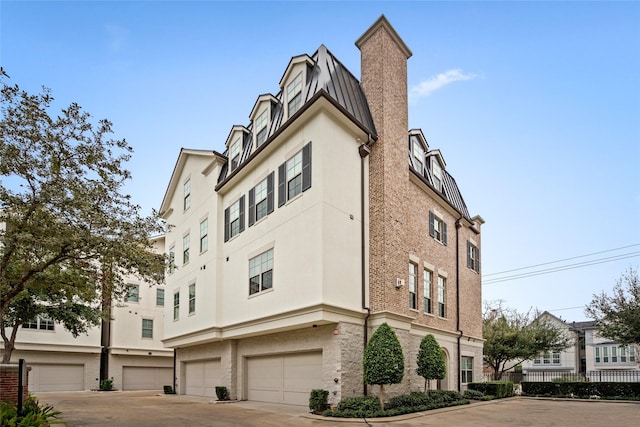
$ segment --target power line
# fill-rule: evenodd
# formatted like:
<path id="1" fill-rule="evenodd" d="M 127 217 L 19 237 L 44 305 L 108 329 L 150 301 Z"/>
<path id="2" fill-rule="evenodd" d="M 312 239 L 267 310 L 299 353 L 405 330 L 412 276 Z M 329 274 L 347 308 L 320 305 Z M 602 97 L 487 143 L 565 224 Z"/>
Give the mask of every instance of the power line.
<path id="1" fill-rule="evenodd" d="M 640 246 L 640 244 L 631 244 L 633 245 L 624 246 L 612 249 L 605 250 L 588 254 L 576 256 L 572 257 L 533 265 L 494 273 L 486 274 L 482 276 L 483 278 L 491 276 L 500 275 L 507 273 L 533 268 L 556 263 L 562 262 L 585 257 L 591 256 L 633 247 Z M 488 280 L 493 280 L 492 278 Z"/>
<path id="2" fill-rule="evenodd" d="M 585 262 L 566 265 L 543 270 L 539 270 L 500 278 L 491 279 L 483 282 L 483 286 L 507 281 L 547 274 L 568 270 L 575 269 L 598 264 L 620 260 L 640 256 L 640 252 L 634 252 L 630 253 L 618 255 L 606 258 L 602 258 Z"/>

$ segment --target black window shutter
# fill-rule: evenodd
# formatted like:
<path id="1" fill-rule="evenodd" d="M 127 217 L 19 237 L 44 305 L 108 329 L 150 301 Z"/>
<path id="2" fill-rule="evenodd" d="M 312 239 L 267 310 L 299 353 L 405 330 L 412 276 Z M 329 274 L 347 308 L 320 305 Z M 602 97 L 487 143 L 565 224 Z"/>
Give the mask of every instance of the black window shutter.
<path id="1" fill-rule="evenodd" d="M 274 172 L 272 172 L 268 175 L 267 180 L 267 214 L 273 213 L 274 209 Z"/>
<path id="2" fill-rule="evenodd" d="M 429 234 L 431 237 L 435 237 L 434 222 L 434 216 L 433 212 L 429 211 Z"/>
<path id="3" fill-rule="evenodd" d="M 226 208 L 224 212 L 224 240 L 225 242 L 229 240 L 229 208 Z"/>
<path id="4" fill-rule="evenodd" d="M 479 273 L 480 271 L 480 250 L 478 246 L 476 249 L 476 260 L 475 271 Z"/>
<path id="5" fill-rule="evenodd" d="M 249 192 L 249 210 L 248 227 L 252 226 L 255 222 L 255 188 L 252 188 Z"/>
<path id="6" fill-rule="evenodd" d="M 283 206 L 286 202 L 286 180 L 285 171 L 286 163 L 284 163 L 279 166 L 278 171 L 278 193 L 279 191 L 278 198 L 278 207 Z"/>
<path id="7" fill-rule="evenodd" d="M 245 200 L 245 196 L 243 195 L 239 200 L 239 232 L 243 232 L 245 225 L 244 210 L 245 204 L 244 206 Z"/>
<path id="8" fill-rule="evenodd" d="M 472 268 L 471 251 L 471 244 L 468 240 L 467 243 L 467 266 L 468 268 Z"/>
<path id="9" fill-rule="evenodd" d="M 443 239 L 442 243 L 445 245 L 447 245 L 447 225 L 443 220 L 442 222 L 442 229 L 443 227 L 442 234 Z"/>
<path id="10" fill-rule="evenodd" d="M 302 156 L 302 190 L 303 192 L 307 190 L 311 187 L 311 182 L 312 178 L 311 171 L 311 142 L 303 147 Z"/>

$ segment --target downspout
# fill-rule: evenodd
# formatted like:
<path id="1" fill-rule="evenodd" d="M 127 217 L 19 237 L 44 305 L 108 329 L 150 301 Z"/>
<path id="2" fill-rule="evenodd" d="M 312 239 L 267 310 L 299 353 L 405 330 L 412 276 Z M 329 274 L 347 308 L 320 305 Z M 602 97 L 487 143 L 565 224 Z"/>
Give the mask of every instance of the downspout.
<path id="1" fill-rule="evenodd" d="M 457 355 L 458 359 L 457 368 L 457 388 L 458 392 L 461 392 L 461 339 L 463 335 L 463 332 L 460 328 L 460 278 L 459 241 L 459 230 L 461 227 L 461 221 L 463 217 L 462 216 L 455 222 L 456 234 L 456 318 L 457 324 L 456 326 L 458 334 L 457 341 Z"/>
<path id="2" fill-rule="evenodd" d="M 361 301 L 362 309 L 368 311 L 364 319 L 363 344 L 363 352 L 366 347 L 368 340 L 368 322 L 371 312 L 366 300 L 366 254 L 365 252 L 366 246 L 365 236 L 366 238 L 365 217 L 365 158 L 371 153 L 371 149 L 369 145 L 366 145 L 371 141 L 371 137 L 369 134 L 367 144 L 361 144 L 358 149 L 361 160 L 361 243 Z M 367 385 L 363 382 L 363 395 L 367 397 Z"/>
<path id="3" fill-rule="evenodd" d="M 172 383 L 174 393 L 177 394 L 177 390 L 176 389 L 177 385 L 176 376 L 176 364 L 177 348 L 174 348 L 173 353 L 173 385 Z"/>

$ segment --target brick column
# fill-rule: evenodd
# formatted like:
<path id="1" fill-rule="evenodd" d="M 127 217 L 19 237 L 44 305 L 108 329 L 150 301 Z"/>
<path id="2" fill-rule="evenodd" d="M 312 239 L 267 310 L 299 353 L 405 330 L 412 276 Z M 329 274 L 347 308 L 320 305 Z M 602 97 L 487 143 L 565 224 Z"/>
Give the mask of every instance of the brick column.
<path id="1" fill-rule="evenodd" d="M 19 368 L 18 364 L 0 364 L 0 401 L 4 401 L 17 406 L 18 398 L 19 374 Z M 25 402 L 28 395 L 28 375 L 29 367 L 24 367 L 27 371 L 26 377 L 26 382 L 23 386 L 23 402 Z"/>

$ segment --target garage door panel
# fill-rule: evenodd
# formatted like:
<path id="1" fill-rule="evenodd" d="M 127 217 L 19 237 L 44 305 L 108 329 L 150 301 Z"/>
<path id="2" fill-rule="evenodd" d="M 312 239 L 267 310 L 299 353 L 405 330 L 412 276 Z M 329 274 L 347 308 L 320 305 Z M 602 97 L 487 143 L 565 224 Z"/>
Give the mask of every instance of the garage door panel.
<path id="1" fill-rule="evenodd" d="M 30 364 L 31 370 L 29 373 L 29 390 L 34 392 L 55 391 L 80 391 L 85 389 L 84 384 L 84 365 L 42 364 Z"/>
<path id="2" fill-rule="evenodd" d="M 164 385 L 169 385 L 173 384 L 173 369 L 164 367 L 139 367 L 125 366 L 123 369 L 123 390 L 161 390 Z"/>
<path id="3" fill-rule="evenodd" d="M 309 396 L 310 390 L 322 387 L 322 352 L 289 354 L 273 356 L 249 358 L 247 362 L 247 398 L 251 400 L 300 405 L 307 405 Z"/>
<path id="4" fill-rule="evenodd" d="M 220 363 L 219 359 L 212 360 L 188 362 L 184 363 L 185 373 L 185 394 L 190 395 L 213 397 L 215 396 L 215 386 L 222 385 L 222 379 Z"/>

